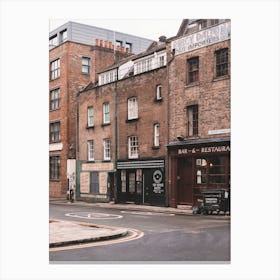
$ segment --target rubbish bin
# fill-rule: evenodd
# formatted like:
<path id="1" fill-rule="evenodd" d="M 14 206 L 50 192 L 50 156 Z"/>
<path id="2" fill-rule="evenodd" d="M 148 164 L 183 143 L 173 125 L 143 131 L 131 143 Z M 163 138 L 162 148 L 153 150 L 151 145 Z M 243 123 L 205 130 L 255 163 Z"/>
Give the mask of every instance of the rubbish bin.
<path id="1" fill-rule="evenodd" d="M 214 211 L 218 213 L 222 211 L 225 213 L 230 211 L 230 194 L 229 190 L 223 189 L 211 189 L 202 191 L 203 198 L 203 202 L 200 211 L 203 214 L 209 214 L 214 212 Z"/>

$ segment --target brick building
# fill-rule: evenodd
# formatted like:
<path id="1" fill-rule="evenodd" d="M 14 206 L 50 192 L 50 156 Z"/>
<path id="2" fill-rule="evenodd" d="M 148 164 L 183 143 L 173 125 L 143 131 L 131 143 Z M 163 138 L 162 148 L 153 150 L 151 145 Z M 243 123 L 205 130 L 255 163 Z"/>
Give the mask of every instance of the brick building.
<path id="1" fill-rule="evenodd" d="M 169 158 L 170 206 L 175 207 L 182 205 L 197 205 L 201 200 L 202 196 L 201 192 L 205 189 L 221 188 L 229 190 L 230 186 L 230 20 L 194 20 L 186 24 L 182 24 L 179 30 L 180 37 L 173 40 L 169 46 L 174 55 L 174 59 L 169 68 L 169 83 L 170 87 L 169 98 L 169 142 L 168 146 Z"/>
<path id="2" fill-rule="evenodd" d="M 77 194 L 78 198 L 94 201 L 105 201 L 114 200 L 118 202 L 148 203 L 154 205 L 166 205 L 165 173 L 166 175 L 165 165 L 167 153 L 167 100 L 167 66 L 166 46 L 165 42 L 158 42 L 151 45 L 145 52 L 131 57 L 106 69 L 99 73 L 99 84 L 95 86 L 91 84 L 83 91 L 79 93 L 79 152 L 78 161 L 79 171 L 77 175 Z M 94 112 L 94 128 L 90 129 L 86 126 L 91 113 Z M 104 123 L 106 115 L 109 111 L 108 123 Z M 153 182 L 153 178 L 157 178 L 157 183 Z M 94 146 L 91 150 L 89 142 Z"/>
<path id="3" fill-rule="evenodd" d="M 50 32 L 49 37 L 50 50 L 49 53 L 49 94 L 50 98 L 49 111 L 49 161 L 50 197 L 65 197 L 69 186 L 75 189 L 76 179 L 76 140 L 77 136 L 76 131 L 76 94 L 87 85 L 91 81 L 97 81 L 97 72 L 113 64 L 113 62 L 130 55 L 134 51 L 139 52 L 147 48 L 151 41 L 147 39 L 105 29 L 73 22 L 69 22 Z"/>

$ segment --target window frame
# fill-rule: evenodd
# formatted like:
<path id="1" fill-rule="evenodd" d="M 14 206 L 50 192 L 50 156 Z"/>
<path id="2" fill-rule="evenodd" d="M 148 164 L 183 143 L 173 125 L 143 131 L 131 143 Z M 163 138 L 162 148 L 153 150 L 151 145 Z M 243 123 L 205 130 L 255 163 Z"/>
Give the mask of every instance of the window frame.
<path id="1" fill-rule="evenodd" d="M 160 129 L 159 123 L 155 123 L 153 126 L 154 130 L 154 142 L 153 140 L 154 147 L 159 147 L 160 145 L 160 134 L 159 127 Z"/>
<path id="2" fill-rule="evenodd" d="M 217 78 L 229 75 L 229 49 L 227 48 L 223 48 L 215 51 L 215 77 Z"/>
<path id="3" fill-rule="evenodd" d="M 111 160 L 111 142 L 109 138 L 105 138 L 107 139 L 103 139 L 103 159 L 106 160 Z"/>
<path id="4" fill-rule="evenodd" d="M 60 88 L 57 88 L 50 90 L 50 111 L 52 111 L 60 109 Z M 57 96 L 54 95 L 58 94 L 57 95 Z"/>
<path id="5" fill-rule="evenodd" d="M 67 41 L 68 37 L 68 34 L 67 29 L 65 29 L 61 31 L 60 34 L 60 43 L 62 43 L 66 41 Z"/>
<path id="6" fill-rule="evenodd" d="M 139 143 L 138 136 L 132 135 L 134 136 L 129 136 L 128 139 L 128 158 L 131 159 L 139 158 Z"/>
<path id="7" fill-rule="evenodd" d="M 88 108 L 87 106 L 87 127 L 93 127 L 94 125 L 94 110 L 93 106 L 89 106 Z M 92 113 L 89 111 L 92 110 Z"/>
<path id="8" fill-rule="evenodd" d="M 156 86 L 156 100 L 162 100 L 162 85 L 160 84 Z"/>
<path id="9" fill-rule="evenodd" d="M 138 119 L 138 102 L 137 97 L 133 96 L 135 97 L 131 97 L 127 99 L 127 119 L 130 120 Z"/>
<path id="10" fill-rule="evenodd" d="M 49 180 L 51 181 L 55 181 L 60 180 L 60 174 L 61 160 L 59 155 L 52 155 L 50 156 L 49 157 Z"/>
<path id="11" fill-rule="evenodd" d="M 103 125 L 110 124 L 110 104 L 109 102 L 105 102 L 104 104 L 103 102 Z M 108 111 L 106 109 L 107 107 Z"/>
<path id="12" fill-rule="evenodd" d="M 186 107 L 187 115 L 187 136 L 190 137 L 194 137 L 199 135 L 199 126 L 198 128 L 199 122 L 199 109 L 197 104 L 193 104 Z"/>
<path id="13" fill-rule="evenodd" d="M 50 123 L 50 129 L 49 142 L 52 143 L 57 143 L 61 141 L 61 128 L 60 121 L 55 121 Z"/>
<path id="14" fill-rule="evenodd" d="M 82 56 L 82 74 L 89 75 L 90 75 L 91 67 L 91 58 L 86 56 Z M 85 62 L 86 60 L 86 64 Z"/>
<path id="15" fill-rule="evenodd" d="M 54 80 L 59 78 L 60 76 L 60 58 L 58 58 L 50 62 L 50 80 Z"/>
<path id="16" fill-rule="evenodd" d="M 91 140 L 87 140 L 87 160 L 90 161 L 94 161 L 94 140 L 90 139 Z"/>
<path id="17" fill-rule="evenodd" d="M 187 66 L 188 80 L 187 78 L 188 84 L 199 82 L 199 56 L 194 56 L 196 57 L 192 57 L 188 59 L 187 60 Z"/>

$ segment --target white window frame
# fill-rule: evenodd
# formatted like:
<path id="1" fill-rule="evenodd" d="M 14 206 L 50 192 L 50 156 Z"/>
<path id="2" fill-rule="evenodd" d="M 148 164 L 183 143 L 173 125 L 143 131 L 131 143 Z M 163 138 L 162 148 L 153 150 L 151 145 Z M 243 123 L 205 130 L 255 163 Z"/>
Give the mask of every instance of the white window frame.
<path id="1" fill-rule="evenodd" d="M 111 158 L 111 144 L 110 139 L 104 139 L 103 142 L 103 146 L 104 150 L 103 154 L 104 156 L 104 160 L 110 160 Z"/>
<path id="2" fill-rule="evenodd" d="M 107 103 L 103 103 L 103 124 L 109 124 L 110 122 L 110 107 L 109 102 L 105 102 Z"/>
<path id="3" fill-rule="evenodd" d="M 159 128 L 159 123 L 155 123 L 157 124 L 154 124 L 154 145 L 155 147 L 159 147 L 160 143 L 160 139 Z"/>
<path id="4" fill-rule="evenodd" d="M 87 143 L 87 149 L 88 157 L 88 161 L 93 161 L 94 159 L 94 141 L 92 140 L 88 140 Z"/>
<path id="5" fill-rule="evenodd" d="M 157 100 L 161 100 L 162 98 L 162 85 L 157 85 L 156 90 L 156 98 Z"/>
<path id="6" fill-rule="evenodd" d="M 60 60 L 59 58 L 51 62 L 50 69 L 51 67 L 50 72 L 51 80 L 52 80 L 56 79 L 60 77 Z"/>
<path id="7" fill-rule="evenodd" d="M 128 106 L 127 109 L 128 107 L 128 120 L 137 119 L 138 117 L 138 104 L 137 97 L 132 97 L 130 98 L 129 98 L 127 102 Z"/>
<path id="8" fill-rule="evenodd" d="M 83 56 L 82 59 L 82 73 L 85 74 L 90 74 L 90 70 L 91 60 L 89 57 Z"/>
<path id="9" fill-rule="evenodd" d="M 89 127 L 93 127 L 94 125 L 94 111 L 93 106 L 91 106 L 87 108 L 87 113 L 88 117 L 87 126 Z"/>
<path id="10" fill-rule="evenodd" d="M 138 137 L 136 136 L 130 136 L 128 139 L 128 155 L 129 159 L 138 158 L 139 156 L 139 146 Z"/>

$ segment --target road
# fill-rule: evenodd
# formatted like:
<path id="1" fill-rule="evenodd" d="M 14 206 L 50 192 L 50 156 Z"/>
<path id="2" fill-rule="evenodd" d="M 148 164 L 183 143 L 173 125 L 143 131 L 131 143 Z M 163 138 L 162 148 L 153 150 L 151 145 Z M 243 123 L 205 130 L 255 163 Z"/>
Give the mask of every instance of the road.
<path id="1" fill-rule="evenodd" d="M 112 209 L 108 209 L 91 206 L 82 206 L 71 204 L 65 204 L 63 205 L 50 205 L 50 218 L 76 221 L 136 229 L 141 231 L 145 234 L 141 238 L 126 242 L 111 244 L 109 241 L 106 245 L 75 249 L 71 250 L 50 252 L 50 261 L 53 262 L 59 261 L 92 262 L 100 261 L 105 262 L 186 262 L 194 261 L 201 262 L 217 261 L 220 262 L 230 262 L 230 219 L 223 216 L 198 216 L 177 215 L 165 213 Z"/>

